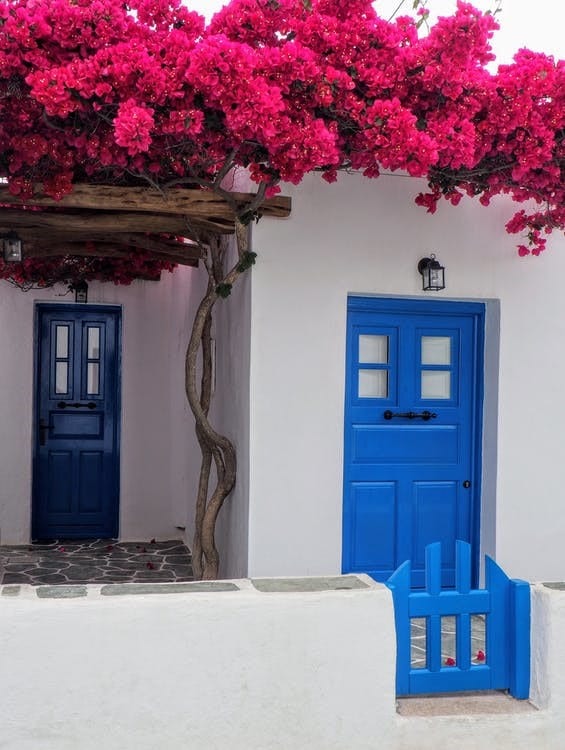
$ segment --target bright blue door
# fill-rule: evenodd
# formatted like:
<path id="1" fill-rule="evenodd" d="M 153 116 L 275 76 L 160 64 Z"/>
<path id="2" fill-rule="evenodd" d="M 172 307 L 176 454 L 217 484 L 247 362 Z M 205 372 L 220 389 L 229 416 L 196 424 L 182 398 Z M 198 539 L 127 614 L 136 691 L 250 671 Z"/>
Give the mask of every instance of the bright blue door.
<path id="1" fill-rule="evenodd" d="M 37 379 L 34 475 L 33 539 L 78 538 L 109 538 L 118 536 L 119 468 L 119 448 L 118 441 L 119 407 L 120 313 L 116 308 L 80 305 L 39 305 L 37 319 Z"/>
<path id="2" fill-rule="evenodd" d="M 383 582 L 406 560 L 412 560 L 412 586 L 424 586 L 425 546 L 441 541 L 443 552 L 442 586 L 453 586 L 455 570 L 455 540 L 464 540 L 473 546 L 476 576 L 478 556 L 478 517 L 480 489 L 480 410 L 482 399 L 482 368 L 483 304 L 421 300 L 387 300 L 351 297 L 348 304 L 343 541 L 343 572 L 365 572 Z"/>

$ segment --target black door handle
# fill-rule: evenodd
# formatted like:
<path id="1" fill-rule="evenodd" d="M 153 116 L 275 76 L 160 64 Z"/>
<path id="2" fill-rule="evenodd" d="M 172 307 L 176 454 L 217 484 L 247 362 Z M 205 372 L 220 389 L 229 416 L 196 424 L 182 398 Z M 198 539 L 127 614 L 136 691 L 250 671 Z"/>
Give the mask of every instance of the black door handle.
<path id="1" fill-rule="evenodd" d="M 42 417 L 39 421 L 39 445 L 43 447 L 46 443 L 46 436 L 48 432 L 51 428 L 51 425 L 47 424 Z"/>
<path id="2" fill-rule="evenodd" d="M 426 410 L 420 413 L 413 412 L 413 411 L 402 413 L 394 413 L 390 410 L 386 410 L 383 415 L 385 420 L 391 420 L 394 418 L 402 418 L 412 420 L 417 419 L 421 419 L 424 421 L 428 421 L 437 418 L 437 414 Z"/>

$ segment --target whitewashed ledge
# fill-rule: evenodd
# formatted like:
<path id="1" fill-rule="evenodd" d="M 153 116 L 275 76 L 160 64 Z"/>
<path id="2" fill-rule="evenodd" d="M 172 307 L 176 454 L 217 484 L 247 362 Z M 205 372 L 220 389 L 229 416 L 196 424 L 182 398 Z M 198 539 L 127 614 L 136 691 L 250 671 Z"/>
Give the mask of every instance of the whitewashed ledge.
<path id="1" fill-rule="evenodd" d="M 373 588 L 378 585 L 367 576 L 344 575 L 327 577 L 272 578 L 208 581 L 200 581 L 176 583 L 149 583 L 83 584 L 30 586 L 23 584 L 7 584 L 0 587 L 0 596 L 10 599 L 19 597 L 32 598 L 34 594 L 41 599 L 73 599 L 91 596 L 133 596 L 157 594 L 188 594 L 229 592 L 253 590 L 262 593 L 317 593 L 327 591 L 349 591 Z"/>

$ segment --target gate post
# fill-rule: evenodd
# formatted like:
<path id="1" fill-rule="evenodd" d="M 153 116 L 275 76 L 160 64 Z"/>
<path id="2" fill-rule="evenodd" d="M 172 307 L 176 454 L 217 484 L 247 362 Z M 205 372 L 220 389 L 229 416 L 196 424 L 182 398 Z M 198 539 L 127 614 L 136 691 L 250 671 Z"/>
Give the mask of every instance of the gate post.
<path id="1" fill-rule="evenodd" d="M 510 616 L 509 621 L 510 625 L 510 678 L 509 691 L 512 696 L 518 699 L 525 699 L 529 698 L 530 676 L 530 587 L 527 582 L 517 579 L 510 579 Z"/>

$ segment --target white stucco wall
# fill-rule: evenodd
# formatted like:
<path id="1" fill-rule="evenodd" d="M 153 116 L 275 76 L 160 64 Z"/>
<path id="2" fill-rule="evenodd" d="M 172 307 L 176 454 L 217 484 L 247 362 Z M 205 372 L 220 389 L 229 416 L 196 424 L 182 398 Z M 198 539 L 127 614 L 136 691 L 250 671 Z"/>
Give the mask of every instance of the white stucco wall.
<path id="1" fill-rule="evenodd" d="M 16 597 L 0 597 L 0 634 L 2 697 L 0 705 L 1 747 L 7 750 L 89 750 L 103 746 L 111 750 L 143 750 L 182 747 L 200 750 L 281 750 L 314 748 L 321 750 L 368 750 L 376 745 L 387 748 L 394 725 L 394 628 L 390 591 L 374 584 L 365 590 L 297 593 L 258 593 L 249 582 L 237 581 L 238 590 L 230 592 L 105 596 L 90 587 L 87 597 L 67 600 L 38 599 L 31 588 Z"/>
<path id="2" fill-rule="evenodd" d="M 186 525 L 197 455 L 192 422 L 184 396 L 184 357 L 191 319 L 191 307 L 197 298 L 193 288 L 202 282 L 196 269 L 182 268 L 172 274 L 164 273 L 161 282 L 136 282 L 129 287 L 92 283 L 89 290 L 89 302 L 121 305 L 123 313 L 120 535 L 125 540 L 180 537 L 183 532 L 175 527 Z M 22 293 L 3 282 L 0 297 L 0 349 L 3 353 L 0 371 L 0 510 L 0 542 L 4 544 L 24 544 L 30 541 L 31 472 L 34 342 L 34 303 L 38 301 L 72 302 L 72 296 L 58 297 L 64 288 L 41 292 Z"/>
<path id="3" fill-rule="evenodd" d="M 444 204 L 432 217 L 412 203 L 419 185 L 408 177 L 392 176 L 370 181 L 355 175 L 342 175 L 336 185 L 326 185 L 314 175 L 297 188 L 288 188 L 294 203 L 289 220 L 263 220 L 256 229 L 254 245 L 260 256 L 252 276 L 250 553 L 250 575 L 334 573 L 340 571 L 346 302 L 348 293 L 500 301 L 500 340 L 498 441 L 491 408 L 496 409 L 496 330 L 492 330 L 486 350 L 491 350 L 488 386 L 492 399 L 485 415 L 492 428 L 485 432 L 485 506 L 482 510 L 484 551 L 496 554 L 499 563 L 514 575 L 531 579 L 563 576 L 560 548 L 565 529 L 565 514 L 561 514 L 562 476 L 561 422 L 565 419 L 565 404 L 561 398 L 565 331 L 562 280 L 565 276 L 565 239 L 556 234 L 543 257 L 518 259 L 514 238 L 505 234 L 504 224 L 514 209 L 508 201 L 499 200 L 486 209 L 468 200 L 456 208 Z M 423 294 L 416 262 L 433 251 L 446 267 L 447 290 Z"/>

